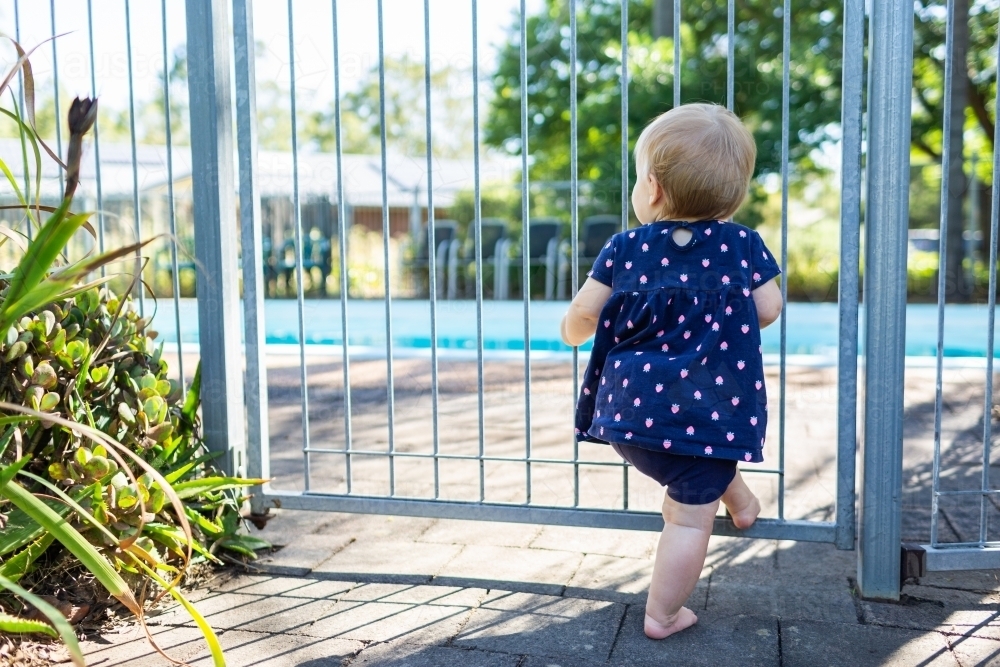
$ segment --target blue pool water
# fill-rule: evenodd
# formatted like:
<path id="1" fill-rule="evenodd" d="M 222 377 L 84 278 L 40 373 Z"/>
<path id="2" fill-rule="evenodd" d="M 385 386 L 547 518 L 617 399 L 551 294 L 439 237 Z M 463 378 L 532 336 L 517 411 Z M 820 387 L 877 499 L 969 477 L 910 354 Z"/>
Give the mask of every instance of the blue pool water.
<path id="1" fill-rule="evenodd" d="M 838 309 L 836 304 L 789 303 L 786 307 L 787 354 L 835 357 L 838 335 Z M 951 305 L 946 308 L 945 357 L 985 357 L 988 308 L 972 305 Z M 524 303 L 515 301 L 484 301 L 483 306 L 484 349 L 491 351 L 524 351 Z M 440 350 L 475 351 L 477 342 L 476 305 L 474 301 L 439 301 L 437 307 L 437 341 Z M 430 305 L 427 301 L 398 300 L 392 302 L 391 324 L 394 350 L 428 350 L 431 339 Z M 349 344 L 353 347 L 384 349 L 386 344 L 386 309 L 383 301 L 349 300 L 348 305 Z M 570 350 L 559 339 L 559 324 L 568 303 L 539 301 L 530 303 L 529 335 L 531 350 L 554 352 Z M 306 300 L 304 312 L 306 343 L 316 345 L 342 345 L 340 302 L 335 300 Z M 907 307 L 906 356 L 935 356 L 937 323 L 936 305 L 914 304 Z M 267 344 L 297 344 L 299 340 L 296 302 L 292 300 L 267 300 L 265 304 L 265 328 Z M 160 299 L 156 305 L 154 326 L 163 341 L 174 343 L 178 341 L 172 299 Z M 198 343 L 197 303 L 192 299 L 181 299 L 180 304 L 181 326 L 180 342 Z M 780 326 L 776 324 L 761 332 L 765 355 L 779 352 Z M 996 341 L 995 352 L 1000 354 L 1000 341 Z M 581 349 L 589 350 L 589 342 Z"/>

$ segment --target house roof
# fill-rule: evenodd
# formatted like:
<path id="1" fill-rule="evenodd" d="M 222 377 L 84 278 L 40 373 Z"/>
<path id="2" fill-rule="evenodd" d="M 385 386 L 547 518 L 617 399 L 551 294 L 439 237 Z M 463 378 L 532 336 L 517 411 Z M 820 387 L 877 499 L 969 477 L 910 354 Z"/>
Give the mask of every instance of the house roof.
<path id="1" fill-rule="evenodd" d="M 136 168 L 133 175 L 132 150 L 130 144 L 100 142 L 100 173 L 102 197 L 106 199 L 131 199 L 135 181 L 141 194 L 163 189 L 168 181 L 167 148 L 160 145 L 136 145 Z M 427 158 L 391 155 L 387 156 L 386 197 L 389 207 L 408 207 L 413 205 L 415 197 L 422 208 L 427 206 Z M 382 207 L 382 172 L 380 155 L 344 154 L 343 159 L 345 201 L 350 205 Z M 299 194 L 303 199 L 326 197 L 333 201 L 337 199 L 337 156 L 332 153 L 300 152 L 298 158 Z M 434 207 L 448 207 L 458 191 L 474 188 L 474 161 L 434 158 L 432 162 Z M 291 152 L 260 151 L 258 155 L 258 182 L 262 196 L 291 196 L 293 191 L 293 161 Z M 518 174 L 519 162 L 515 159 L 484 155 L 480 164 L 481 183 L 511 182 Z M 191 156 L 189 146 L 174 146 L 172 152 L 173 181 L 179 195 L 190 190 Z M 93 199 L 97 196 L 97 174 L 94 143 L 90 141 L 86 146 L 81 168 L 80 195 Z M 22 160 L 9 158 L 22 154 L 19 139 L 0 139 L 0 151 L 20 183 L 24 178 Z M 48 156 L 42 153 L 43 193 L 59 193 L 59 168 Z M 234 174 L 234 188 L 238 193 L 238 174 Z"/>

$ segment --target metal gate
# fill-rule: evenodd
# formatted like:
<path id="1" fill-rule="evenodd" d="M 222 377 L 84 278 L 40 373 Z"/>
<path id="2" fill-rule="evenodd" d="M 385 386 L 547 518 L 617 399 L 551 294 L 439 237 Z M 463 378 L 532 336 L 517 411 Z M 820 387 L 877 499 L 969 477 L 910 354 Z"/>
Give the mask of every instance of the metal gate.
<path id="1" fill-rule="evenodd" d="M 328 301 L 339 313 L 338 373 L 342 376 L 342 438 L 331 446 L 313 437 L 324 423 L 310 421 L 308 320 L 311 316 L 303 292 L 305 234 L 300 179 L 306 157 L 299 151 L 296 106 L 295 1 L 288 0 L 287 63 L 290 69 L 292 220 L 296 293 L 289 321 L 293 323 L 302 416 L 299 489 L 265 484 L 252 501 L 257 512 L 276 504 L 293 508 L 659 530 L 663 519 L 630 497 L 630 467 L 576 444 L 570 424 L 580 359 L 577 349 L 567 355 L 573 366 L 557 392 L 565 413 L 564 457 L 551 454 L 532 419 L 532 390 L 547 380 L 537 372 L 546 352 L 532 349 L 532 315 L 543 308 L 525 289 L 515 309 L 499 310 L 484 299 L 485 257 L 480 123 L 479 10 L 487 4 L 469 0 L 474 158 L 474 297 L 463 310 L 437 300 L 445 264 L 454 265 L 453 251 L 427 253 L 428 296 L 425 302 L 396 299 L 386 278 L 383 299 L 365 304 L 347 297 L 349 276 L 339 271 L 339 301 Z M 837 365 L 836 487 L 831 515 L 821 520 L 792 519 L 786 505 L 787 320 L 780 319 L 774 460 L 767 469 L 747 471 L 775 479 L 775 511 L 740 536 L 827 542 L 848 550 L 855 545 L 855 459 L 859 430 L 863 442 L 858 529 L 859 583 L 865 597 L 898 598 L 900 575 L 904 359 L 913 5 L 909 0 L 878 1 L 843 1 L 841 217 Z M 186 0 L 186 16 L 191 158 L 204 428 L 209 446 L 225 453 L 220 465 L 236 475 L 272 476 L 266 364 L 261 184 L 257 150 L 255 48 L 251 0 Z M 995 151 L 989 268 L 989 312 L 978 485 L 959 489 L 942 471 L 949 448 L 942 438 L 945 397 L 943 374 L 946 255 L 940 255 L 931 539 L 922 547 L 929 570 L 1000 567 L 1000 544 L 990 539 L 990 518 L 999 489 L 990 480 L 992 391 L 1000 158 Z M 428 405 L 430 445 L 423 449 L 405 446 L 406 430 L 400 428 L 398 370 L 412 353 L 395 344 L 393 312 L 419 312 L 430 324 Z M 568 87 L 570 235 L 566 260 L 571 291 L 578 287 L 581 231 L 577 135 L 590 121 L 578 108 L 578 14 L 583 2 L 567 0 Z M 780 153 L 782 268 L 787 271 L 792 13 L 792 0 L 782 0 L 782 37 Z M 502 447 L 490 434 L 487 416 L 494 407 L 487 376 L 492 360 L 514 358 L 520 366 L 516 389 L 525 417 L 503 423 L 510 436 Z M 338 21 L 338 0 L 331 0 L 336 150 L 331 178 L 342 237 L 350 217 L 345 192 L 341 96 L 341 37 L 347 28 Z M 380 154 L 376 167 L 381 187 L 382 274 L 392 275 L 388 194 L 383 1 L 371 0 L 378 11 Z M 352 390 L 359 382 L 359 364 L 375 357 L 384 369 L 385 387 L 378 387 L 379 427 L 388 429 L 384 448 L 367 446 Z M 529 165 L 528 60 L 524 47 L 519 57 L 522 256 L 532 247 Z M 620 0 L 621 30 L 620 66 L 622 195 L 616 221 L 628 225 L 629 0 Z M 374 306 L 386 322 L 381 350 L 359 350 L 350 346 L 350 313 Z M 943 532 L 944 502 L 973 502 L 979 511 L 975 539 L 950 539 Z M 734 0 L 720 0 L 729 12 L 726 34 L 714 36 L 716 48 L 726 47 L 726 101 L 731 107 L 738 84 L 734 60 L 740 7 Z M 144 227 L 135 118 L 130 112 L 131 181 L 115 195 L 132 201 L 136 237 Z M 166 220 L 176 236 L 169 77 L 164 76 Z M 516 311 L 524 321 L 517 352 L 498 353 L 484 335 L 490 325 Z M 442 367 L 458 356 L 476 365 L 465 395 L 442 394 Z M 586 499 L 587 470 L 611 471 L 618 506 L 593 506 Z M 455 452 L 443 423 L 448 409 L 468 414 L 470 451 Z M 435 109 L 430 67 L 432 2 L 423 0 L 424 104 Z M 490 493 L 488 471 L 497 465 L 516 471 L 515 497 L 499 498 Z M 858 319 L 862 179 L 866 187 L 864 336 Z M 469 349 L 456 351 L 443 342 L 440 325 L 458 318 L 469 320 Z M 425 192 L 430 247 L 435 249 L 435 164 L 427 156 Z M 672 25 L 674 73 L 684 62 L 681 36 L 685 2 L 674 0 Z M 134 112 L 131 27 L 139 18 L 123 2 L 130 111 Z M 92 8 L 85 4 L 91 92 L 99 91 Z M 112 179 L 101 188 L 102 159 L 95 129 L 95 209 L 105 210 Z M 546 475 L 555 470 L 570 480 L 565 502 L 550 502 Z M 862 175 L 862 88 L 868 49 L 867 164 Z M 465 466 L 466 497 L 457 498 L 447 492 L 449 466 Z M 170 260 L 176 330 L 181 332 L 177 249 L 172 246 Z M 315 483 L 334 461 L 344 489 L 334 492 Z M 426 471 L 420 493 L 406 486 L 405 469 L 414 464 Z M 163 65 L 168 62 L 167 3 L 159 5 Z M 374 489 L 358 471 L 375 462 L 380 466 L 382 488 Z M 56 13 L 54 0 L 49 3 L 51 31 L 78 28 Z M 943 193 L 948 191 L 950 114 L 946 111 Z M 525 0 L 520 0 L 519 44 L 530 42 Z M 59 40 L 52 42 L 53 84 L 59 90 Z M 428 113 L 424 144 L 432 148 L 436 135 Z M 730 521 L 719 517 L 716 533 L 736 534 Z M 681 101 L 680 76 L 671 81 L 674 105 Z M 13 0 L 15 33 L 21 35 L 19 0 Z M 347 266 L 347 244 L 337 244 L 340 267 Z M 530 265 L 521 261 L 521 282 L 531 284 Z M 948 40 L 953 40 L 954 6 L 949 5 Z M 97 216 L 102 248 L 105 217 Z M 235 89 L 236 133 L 231 123 Z M 859 399 L 859 350 L 863 390 Z M 232 184 L 239 182 L 238 210 Z"/>
<path id="2" fill-rule="evenodd" d="M 430 451 L 405 450 L 397 446 L 395 367 L 402 353 L 393 347 L 393 310 L 400 305 L 391 294 L 389 279 L 384 281 L 387 446 L 378 450 L 356 447 L 353 436 L 351 377 L 349 326 L 348 271 L 340 271 L 341 362 L 343 377 L 344 442 L 337 448 L 311 442 L 303 281 L 303 230 L 299 184 L 300 158 L 296 126 L 294 2 L 288 1 L 288 61 L 291 73 L 293 211 L 296 255 L 298 352 L 302 396 L 303 488 L 296 492 L 264 486 L 253 501 L 259 512 L 273 504 L 293 508 L 660 530 L 663 520 L 658 512 L 638 511 L 629 506 L 629 468 L 621 462 L 586 458 L 573 440 L 571 457 L 540 456 L 533 447 L 531 310 L 530 289 L 523 289 L 523 339 L 524 423 L 523 454 L 493 453 L 485 433 L 483 264 L 480 162 L 480 98 L 478 85 L 473 85 L 476 212 L 474 222 L 478 451 L 471 453 L 442 452 L 439 419 L 438 264 L 444 257 L 428 252 L 432 435 Z M 270 477 L 268 414 L 265 371 L 259 189 L 257 170 L 253 20 L 250 0 L 233 0 L 241 237 L 243 261 L 248 433 L 248 474 Z M 785 517 L 786 320 L 780 319 L 778 453 L 776 463 L 762 473 L 777 477 L 777 516 L 760 519 L 752 529 L 738 533 L 726 518 L 718 518 L 715 532 L 756 537 L 831 542 L 844 549 L 853 549 L 856 422 L 858 272 L 840 271 L 836 508 L 833 521 L 792 520 Z M 843 162 L 841 267 L 857 267 L 859 263 L 861 165 L 860 161 L 864 10 L 861 0 L 846 1 L 844 12 Z M 577 136 L 580 120 L 577 105 L 577 1 L 569 0 L 569 96 L 571 200 L 570 276 L 575 294 L 579 263 Z M 782 267 L 787 271 L 786 241 L 788 225 L 790 42 L 793 19 L 790 0 L 785 0 L 782 21 L 783 54 L 781 99 Z M 580 469 L 609 466 L 621 470 L 622 504 L 618 509 L 583 507 L 580 502 Z M 628 223 L 629 108 L 628 0 L 621 0 L 621 147 L 622 173 L 621 226 Z M 385 115 L 384 22 L 382 1 L 378 2 L 383 264 L 387 277 L 395 268 L 390 261 Z M 522 256 L 527 258 L 530 242 L 527 50 L 520 48 Z M 340 70 L 338 3 L 334 0 L 332 25 L 336 146 L 336 189 L 339 220 L 346 224 L 341 133 Z M 573 471 L 573 502 L 562 507 L 538 502 L 532 498 L 532 484 L 540 468 L 554 466 Z M 496 502 L 487 498 L 484 469 L 492 463 L 523 466 L 523 502 Z M 456 500 L 441 498 L 439 479 L 442 464 L 458 461 L 478 469 L 478 499 Z M 345 488 L 343 494 L 313 491 L 310 470 L 318 456 L 342 460 Z M 402 494 L 397 491 L 396 472 L 402 464 L 416 461 L 428 463 L 434 486 L 424 494 Z M 388 481 L 387 492 L 375 494 L 357 491 L 354 473 L 362 461 L 382 460 Z M 728 0 L 727 101 L 732 109 L 735 87 L 735 0 Z M 425 104 L 432 111 L 431 76 L 430 2 L 424 0 Z M 434 167 L 430 148 L 426 159 L 429 247 L 435 248 Z M 479 82 L 478 2 L 471 0 L 472 78 Z M 683 61 L 681 43 L 682 1 L 673 3 L 674 72 Z M 198 22 L 211 25 L 207 3 L 188 2 L 189 30 Z M 192 91 L 197 77 L 194 62 L 213 63 L 212 55 L 189 41 Z M 579 370 L 578 350 L 572 351 L 573 383 L 564 387 L 568 396 L 575 394 Z M 519 29 L 522 46 L 528 42 L 527 12 L 521 0 Z M 213 76 L 223 85 L 222 49 L 218 41 Z M 681 77 L 673 77 L 673 104 L 681 103 Z M 426 146 L 431 147 L 435 139 L 429 112 L 426 124 Z M 225 137 L 224 121 L 216 111 L 220 126 L 204 130 Z M 530 285 L 529 262 L 522 261 L 522 283 Z M 340 266 L 346 266 L 346 243 L 338 243 Z M 235 239 L 215 238 L 210 245 L 234 244 Z M 223 203 L 209 217 L 225 216 Z M 196 165 L 199 145 L 192 136 Z M 200 312 L 209 317 L 210 299 Z M 567 443 L 572 440 L 572 428 L 566 427 Z M 218 363 L 225 363 L 226 353 L 217 356 Z M 224 281 L 236 278 L 223 270 Z M 216 355 L 204 354 L 206 365 Z"/>
<path id="3" fill-rule="evenodd" d="M 843 8 L 842 170 L 837 375 L 836 500 L 831 520 L 795 520 L 785 517 L 785 446 L 787 322 L 781 317 L 776 465 L 756 472 L 776 477 L 777 511 L 740 536 L 828 542 L 849 550 L 855 542 L 855 460 L 858 423 L 863 427 L 864 448 L 859 551 L 859 582 L 865 596 L 891 598 L 899 595 L 903 359 L 910 112 L 912 4 L 905 0 L 872 3 L 867 18 L 863 0 L 845 0 Z M 522 290 L 524 424 L 507 425 L 524 433 L 521 452 L 500 451 L 488 440 L 483 417 L 490 407 L 483 386 L 487 354 L 483 320 L 497 316 L 483 302 L 482 194 L 477 0 L 470 0 L 475 164 L 475 303 L 468 315 L 476 323 L 472 349 L 477 368 L 474 412 L 478 423 L 474 453 L 449 452 L 439 427 L 441 412 L 438 276 L 447 254 L 427 253 L 431 432 L 431 446 L 425 452 L 399 446 L 395 374 L 404 353 L 394 345 L 393 312 L 405 306 L 391 292 L 385 92 L 384 23 L 382 0 L 377 0 L 382 202 L 384 350 L 377 355 L 385 363 L 384 422 L 389 434 L 384 448 L 358 447 L 352 419 L 352 373 L 360 362 L 349 347 L 349 312 L 358 305 L 347 297 L 348 275 L 340 271 L 340 368 L 343 378 L 343 442 L 324 447 L 311 441 L 305 304 L 302 290 L 304 237 L 296 122 L 294 1 L 288 0 L 288 64 L 291 71 L 292 166 L 298 372 L 301 386 L 303 476 L 296 491 L 265 484 L 252 501 L 255 512 L 277 505 L 288 508 L 659 530 L 663 522 L 658 512 L 636 510 L 629 502 L 629 468 L 620 462 L 584 455 L 571 437 L 570 408 L 566 411 L 566 445 L 573 454 L 559 458 L 540 453 L 532 423 L 533 364 L 540 354 L 532 351 L 530 289 Z M 239 175 L 244 327 L 240 323 L 237 255 L 235 203 L 227 183 L 234 182 L 226 0 L 187 0 L 189 82 L 192 119 L 192 162 L 199 275 L 199 309 L 207 436 L 215 448 L 228 450 L 228 469 L 258 477 L 271 476 L 265 348 L 260 191 L 257 157 L 253 20 L 250 0 L 232 0 L 235 49 L 236 132 Z M 577 132 L 581 120 L 577 103 L 577 0 L 568 0 L 568 11 L 571 224 L 570 255 L 572 289 L 577 287 L 580 230 Z M 858 421 L 858 311 L 861 190 L 862 104 L 866 19 L 869 25 L 865 273 L 866 280 L 863 417 Z M 787 270 L 791 0 L 784 0 L 781 17 L 783 45 L 781 99 L 782 268 Z M 334 178 L 341 235 L 348 219 L 344 193 L 340 56 L 337 0 L 332 0 L 336 166 Z M 629 71 L 627 0 L 622 0 L 620 65 L 622 188 L 620 225 L 627 226 Z M 527 52 L 520 48 L 522 254 L 527 258 L 530 241 Z M 621 506 L 594 508 L 580 502 L 583 468 L 621 470 Z M 497 501 L 486 493 L 485 469 L 495 465 L 521 467 L 523 478 L 519 499 Z M 572 501 L 563 504 L 538 501 L 540 471 L 553 467 L 573 473 Z M 472 498 L 452 499 L 441 493 L 441 470 L 452 464 L 468 465 Z M 320 461 L 340 460 L 345 488 L 335 493 L 314 488 L 311 468 Z M 735 87 L 736 3 L 728 0 L 727 99 L 731 106 Z M 400 492 L 397 473 L 408 463 L 427 464 L 426 493 Z M 356 469 L 373 460 L 384 466 L 384 488 L 376 493 L 360 487 Z M 430 71 L 430 2 L 424 0 L 425 108 L 434 109 Z M 435 248 L 433 161 L 426 157 L 429 248 Z M 674 65 L 683 63 L 681 41 L 682 1 L 673 2 Z M 570 406 L 577 387 L 578 351 L 572 351 L 573 379 L 564 388 Z M 520 44 L 529 40 L 525 0 L 520 0 Z M 728 520 L 719 517 L 716 533 L 737 534 Z M 429 112 L 425 137 L 428 155 L 435 139 Z M 530 285 L 530 264 L 524 260 L 520 280 Z M 674 104 L 680 103 L 680 77 L 673 77 Z M 338 244 L 340 266 L 346 266 L 345 243 Z M 245 359 L 239 336 L 245 333 Z"/>
<path id="4" fill-rule="evenodd" d="M 964 108 L 953 114 L 953 80 L 956 74 L 965 76 L 964 63 L 956 67 L 954 47 L 956 20 L 956 3 L 952 0 L 948 5 L 946 43 L 941 199 L 941 214 L 939 230 L 939 248 L 937 323 L 937 343 L 932 480 L 932 497 L 929 544 L 908 547 L 925 561 L 917 570 L 968 570 L 1000 567 L 1000 541 L 990 538 L 989 519 L 1000 491 L 990 474 L 993 439 L 992 420 L 995 416 L 993 404 L 993 374 L 997 272 L 998 217 L 1000 209 L 1000 150 L 994 149 L 992 176 L 992 198 L 988 259 L 988 303 L 986 319 L 986 352 L 979 468 L 979 483 L 974 489 L 946 475 L 942 463 L 943 444 L 946 452 L 950 443 L 943 443 L 944 402 L 945 298 L 948 291 L 948 254 L 945 250 L 945 243 L 948 238 L 948 203 L 953 169 L 958 168 L 964 173 L 964 155 L 960 165 L 953 164 L 951 145 L 956 132 L 964 132 L 961 119 Z M 978 515 L 978 527 L 972 540 L 951 525 L 952 539 L 942 535 L 943 514 L 941 504 L 948 500 L 957 501 L 960 509 Z M 967 10 L 959 19 L 969 23 Z M 1000 127 L 997 123 L 999 116 L 994 120 L 994 133 Z M 995 54 L 1000 57 L 1000 41 Z M 975 164 L 973 160 L 972 167 L 975 180 Z M 999 87 L 996 101 L 1000 101 Z"/>

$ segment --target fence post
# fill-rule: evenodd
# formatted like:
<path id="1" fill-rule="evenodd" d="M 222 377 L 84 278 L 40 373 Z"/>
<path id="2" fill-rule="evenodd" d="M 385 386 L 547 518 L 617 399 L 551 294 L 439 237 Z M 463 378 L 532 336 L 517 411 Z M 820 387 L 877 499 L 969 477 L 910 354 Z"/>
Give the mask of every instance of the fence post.
<path id="1" fill-rule="evenodd" d="M 855 503 L 856 497 L 858 344 L 859 332 L 858 324 L 862 174 L 863 91 L 865 14 L 864 0 L 844 0 L 843 36 L 841 219 L 841 241 L 839 282 L 840 322 L 838 361 L 838 425 L 836 547 L 847 550 L 855 548 L 856 526 Z"/>
<path id="2" fill-rule="evenodd" d="M 906 306 L 906 246 L 907 242 L 912 68 L 913 0 L 880 0 L 870 4 L 867 187 L 865 238 L 864 301 L 865 311 L 862 488 L 861 494 L 858 581 L 862 597 L 894 600 L 899 598 L 900 574 L 904 362 Z"/>
<path id="3" fill-rule="evenodd" d="M 247 426 L 247 471 L 250 478 L 269 478 L 269 433 L 267 409 L 264 321 L 264 297 L 267 287 L 264 280 L 263 265 L 267 260 L 263 253 L 260 200 L 257 184 L 257 134 L 255 92 L 255 44 L 253 26 L 252 0 L 233 0 L 234 51 L 236 86 L 236 104 L 240 223 L 243 252 L 244 320 L 245 325 Z M 261 487 L 256 487 L 250 503 L 253 513 L 266 513 Z"/>
<path id="4" fill-rule="evenodd" d="M 186 0 L 188 81 L 190 102 L 193 200 L 201 370 L 202 417 L 206 441 L 210 450 L 226 452 L 216 463 L 228 474 L 245 475 L 245 423 L 237 251 L 237 228 L 235 212 L 229 52 L 230 40 L 228 14 L 225 0 Z"/>

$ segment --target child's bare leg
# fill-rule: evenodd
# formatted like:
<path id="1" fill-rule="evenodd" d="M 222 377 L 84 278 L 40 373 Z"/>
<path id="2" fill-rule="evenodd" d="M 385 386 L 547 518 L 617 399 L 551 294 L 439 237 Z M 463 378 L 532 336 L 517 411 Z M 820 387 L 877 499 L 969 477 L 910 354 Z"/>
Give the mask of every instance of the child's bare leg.
<path id="1" fill-rule="evenodd" d="M 690 609 L 682 606 L 693 591 L 702 571 L 719 501 L 698 505 L 681 504 L 666 494 L 663 505 L 664 528 L 659 540 L 647 603 L 644 629 L 647 636 L 654 639 L 661 639 L 693 625 L 698 619 Z"/>
<path id="2" fill-rule="evenodd" d="M 755 521 L 761 510 L 759 500 L 747 486 L 738 469 L 734 478 L 721 498 L 737 528 L 742 529 L 749 528 Z"/>

